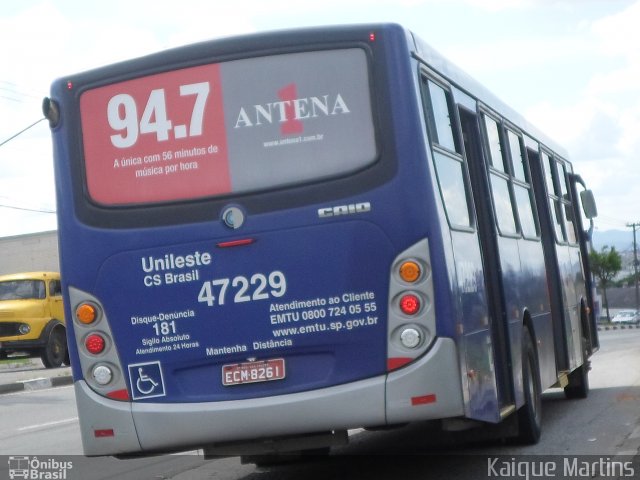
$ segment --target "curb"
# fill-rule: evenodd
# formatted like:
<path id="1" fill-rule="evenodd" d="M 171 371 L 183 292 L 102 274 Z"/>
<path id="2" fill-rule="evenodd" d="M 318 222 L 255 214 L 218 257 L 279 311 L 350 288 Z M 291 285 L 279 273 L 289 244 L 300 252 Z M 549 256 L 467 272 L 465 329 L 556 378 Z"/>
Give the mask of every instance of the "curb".
<path id="1" fill-rule="evenodd" d="M 27 390 L 31 391 L 70 385 L 73 384 L 73 379 L 71 375 L 63 376 L 49 378 L 38 378 L 30 380 L 19 381 L 8 384 L 4 384 L 0 385 L 0 394 L 14 393 Z"/>
<path id="2" fill-rule="evenodd" d="M 640 325 L 598 325 L 597 330 L 600 331 L 621 330 L 629 329 L 630 330 L 636 329 L 640 329 Z"/>

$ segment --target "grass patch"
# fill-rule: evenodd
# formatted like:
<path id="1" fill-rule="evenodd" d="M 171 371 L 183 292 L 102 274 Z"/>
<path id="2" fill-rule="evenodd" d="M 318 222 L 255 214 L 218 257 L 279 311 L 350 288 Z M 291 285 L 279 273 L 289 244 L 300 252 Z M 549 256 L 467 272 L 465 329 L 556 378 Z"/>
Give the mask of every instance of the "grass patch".
<path id="1" fill-rule="evenodd" d="M 12 364 L 25 365 L 29 364 L 31 359 L 28 357 L 13 357 L 1 360 L 0 361 L 0 365 Z"/>

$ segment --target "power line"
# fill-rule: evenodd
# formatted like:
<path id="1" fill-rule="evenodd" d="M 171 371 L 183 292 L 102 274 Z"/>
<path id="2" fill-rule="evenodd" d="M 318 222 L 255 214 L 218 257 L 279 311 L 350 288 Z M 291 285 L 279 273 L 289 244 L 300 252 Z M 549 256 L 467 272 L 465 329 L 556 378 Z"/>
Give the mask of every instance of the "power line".
<path id="1" fill-rule="evenodd" d="M 55 214 L 56 212 L 55 210 L 47 209 L 41 209 L 24 207 L 20 207 L 12 205 L 0 204 L 1 209 L 2 208 L 7 208 L 16 210 L 34 212 L 38 213 Z"/>
<path id="2" fill-rule="evenodd" d="M 19 103 L 24 103 L 24 101 L 20 99 L 11 97 L 4 95 L 0 95 L 0 98 L 7 100 L 13 101 Z"/>
<path id="3" fill-rule="evenodd" d="M 39 123 L 47 119 L 43 117 L 37 121 L 22 130 L 0 143 L 0 147 L 6 144 L 7 143 L 20 135 L 33 127 Z"/>
<path id="4" fill-rule="evenodd" d="M 36 99 L 40 98 L 39 97 L 33 94 L 23 92 L 14 88 L 9 88 L 1 86 L 0 85 L 0 90 L 7 92 L 10 94 L 14 95 L 18 95 L 24 97 Z"/>
<path id="5" fill-rule="evenodd" d="M 38 92 L 29 88 L 22 88 L 17 84 L 13 82 L 4 80 L 0 80 L 0 90 L 2 90 L 18 95 L 35 99 L 41 98 Z"/>

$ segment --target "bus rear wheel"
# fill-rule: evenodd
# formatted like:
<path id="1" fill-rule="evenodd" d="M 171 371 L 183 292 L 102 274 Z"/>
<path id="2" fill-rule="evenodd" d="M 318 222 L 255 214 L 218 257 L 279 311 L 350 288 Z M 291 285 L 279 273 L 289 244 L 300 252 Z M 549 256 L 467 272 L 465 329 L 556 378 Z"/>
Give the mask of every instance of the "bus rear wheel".
<path id="1" fill-rule="evenodd" d="M 586 345 L 587 341 L 584 337 L 582 339 L 583 363 L 576 369 L 570 373 L 568 377 L 569 383 L 564 389 L 565 397 L 568 399 L 582 399 L 587 398 L 589 391 L 589 382 L 588 373 L 590 369 L 590 363 L 588 359 L 588 354 Z"/>
<path id="2" fill-rule="evenodd" d="M 524 332 L 522 346 L 522 369 L 525 403 L 518 411 L 518 431 L 517 442 L 524 444 L 534 444 L 538 442 L 541 435 L 542 417 L 541 386 L 537 356 L 533 341 L 529 329 L 525 327 Z"/>

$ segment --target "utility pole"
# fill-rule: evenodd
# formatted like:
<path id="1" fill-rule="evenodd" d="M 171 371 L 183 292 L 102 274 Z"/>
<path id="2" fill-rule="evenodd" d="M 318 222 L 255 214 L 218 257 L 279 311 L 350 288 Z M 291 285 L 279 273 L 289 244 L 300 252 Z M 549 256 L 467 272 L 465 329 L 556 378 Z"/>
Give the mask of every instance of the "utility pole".
<path id="1" fill-rule="evenodd" d="M 640 227 L 640 222 L 635 222 L 626 225 L 628 227 L 633 229 L 633 234 L 634 264 L 635 295 L 635 307 L 636 311 L 640 310 L 640 294 L 639 290 L 638 267 L 637 244 L 636 234 L 636 230 Z"/>

